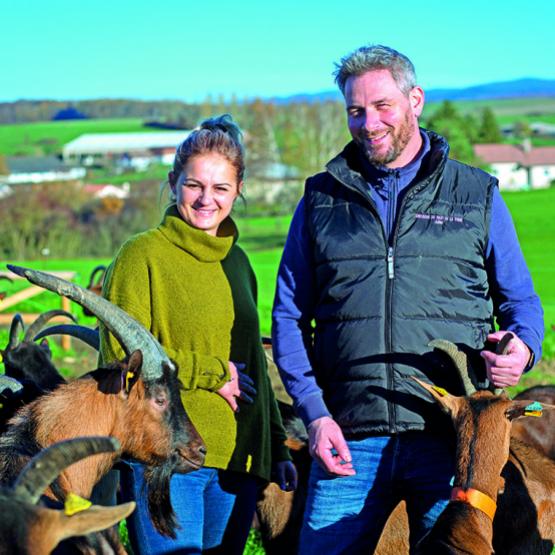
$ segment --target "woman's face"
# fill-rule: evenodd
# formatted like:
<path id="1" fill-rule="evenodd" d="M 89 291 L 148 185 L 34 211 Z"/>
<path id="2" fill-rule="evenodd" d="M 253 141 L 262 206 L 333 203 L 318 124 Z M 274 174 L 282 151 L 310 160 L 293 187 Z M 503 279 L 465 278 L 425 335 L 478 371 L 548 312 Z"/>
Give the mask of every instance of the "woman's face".
<path id="1" fill-rule="evenodd" d="M 230 214 L 234 201 L 240 193 L 242 188 L 242 182 L 238 182 L 236 169 L 224 156 L 215 153 L 192 156 L 188 161 L 176 181 L 170 173 L 170 186 L 176 198 L 177 209 L 185 222 L 212 235 L 216 235 L 221 222 Z"/>

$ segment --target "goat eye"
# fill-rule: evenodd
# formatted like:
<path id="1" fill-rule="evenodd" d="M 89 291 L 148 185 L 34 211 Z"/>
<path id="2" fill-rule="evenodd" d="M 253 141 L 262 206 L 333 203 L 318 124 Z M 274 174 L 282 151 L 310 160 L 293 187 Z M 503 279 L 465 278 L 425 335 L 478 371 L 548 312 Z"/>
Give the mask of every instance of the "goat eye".
<path id="1" fill-rule="evenodd" d="M 155 403 L 160 406 L 164 406 L 166 403 L 166 401 L 164 397 L 157 397 Z"/>

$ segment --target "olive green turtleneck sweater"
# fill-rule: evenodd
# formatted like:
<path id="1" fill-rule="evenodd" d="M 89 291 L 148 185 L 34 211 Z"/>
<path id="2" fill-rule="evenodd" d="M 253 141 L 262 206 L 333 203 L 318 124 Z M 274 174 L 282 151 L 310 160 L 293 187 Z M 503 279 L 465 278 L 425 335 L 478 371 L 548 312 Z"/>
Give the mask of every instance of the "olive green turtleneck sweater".
<path id="1" fill-rule="evenodd" d="M 205 466 L 247 472 L 268 480 L 272 461 L 289 460 L 289 453 L 284 445 L 285 435 L 267 373 L 265 357 L 260 341 L 258 316 L 256 308 L 256 280 L 245 253 L 236 245 L 237 229 L 230 217 L 223 222 L 216 237 L 192 227 L 182 220 L 175 206 L 170 206 L 159 227 L 132 237 L 122 246 L 107 272 L 103 296 L 130 314 L 151 331 L 178 366 L 180 378 L 185 388 L 182 398 L 186 410 L 208 447 Z M 216 393 L 229 379 L 228 360 L 246 363 L 246 371 L 254 381 L 257 392 L 253 405 L 240 403 L 240 412 L 235 415 L 225 400 Z M 101 325 L 101 357 L 105 362 L 123 357 L 123 352 L 113 337 Z"/>

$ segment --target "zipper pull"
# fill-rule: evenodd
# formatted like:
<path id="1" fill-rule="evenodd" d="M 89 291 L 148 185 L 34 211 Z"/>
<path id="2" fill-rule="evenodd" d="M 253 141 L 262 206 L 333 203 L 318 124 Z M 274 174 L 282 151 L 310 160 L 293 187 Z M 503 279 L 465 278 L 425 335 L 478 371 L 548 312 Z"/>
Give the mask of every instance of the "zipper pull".
<path id="1" fill-rule="evenodd" d="M 394 279 L 394 260 L 393 249 L 392 247 L 388 247 L 387 261 L 388 279 Z"/>

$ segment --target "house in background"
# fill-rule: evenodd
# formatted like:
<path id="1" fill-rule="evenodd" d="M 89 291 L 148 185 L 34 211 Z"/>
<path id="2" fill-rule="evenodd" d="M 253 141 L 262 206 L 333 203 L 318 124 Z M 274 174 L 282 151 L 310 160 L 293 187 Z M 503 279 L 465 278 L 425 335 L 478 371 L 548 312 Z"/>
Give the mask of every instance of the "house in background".
<path id="1" fill-rule="evenodd" d="M 67 164 L 59 158 L 55 156 L 47 156 L 45 157 L 6 157 L 3 159 L 2 170 L 0 173 L 0 184 L 5 185 L 33 184 L 63 181 L 73 181 L 80 180 L 86 176 L 86 169 L 75 165 Z"/>
<path id="2" fill-rule="evenodd" d="M 499 181 L 500 189 L 505 190 L 535 189 L 549 187 L 555 179 L 555 147 L 538 147 L 532 148 L 528 142 L 522 146 L 502 144 L 480 144 L 474 145 L 474 151 L 477 157 L 490 166 L 490 171 Z"/>
<path id="3" fill-rule="evenodd" d="M 152 163 L 173 164 L 176 146 L 187 137 L 190 131 L 189 130 L 142 133 L 95 133 L 85 134 L 64 145 L 62 152 L 63 159 L 68 162 L 78 162 L 88 166 L 99 165 L 104 166 L 109 165 L 125 169 L 144 170 Z"/>
<path id="4" fill-rule="evenodd" d="M 109 184 L 85 184 L 83 187 L 83 191 L 93 197 L 102 199 L 103 198 L 117 198 L 121 200 L 128 198 L 130 193 L 130 183 L 125 183 L 120 186 Z"/>

